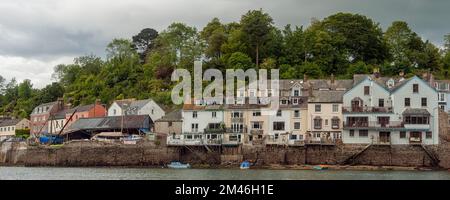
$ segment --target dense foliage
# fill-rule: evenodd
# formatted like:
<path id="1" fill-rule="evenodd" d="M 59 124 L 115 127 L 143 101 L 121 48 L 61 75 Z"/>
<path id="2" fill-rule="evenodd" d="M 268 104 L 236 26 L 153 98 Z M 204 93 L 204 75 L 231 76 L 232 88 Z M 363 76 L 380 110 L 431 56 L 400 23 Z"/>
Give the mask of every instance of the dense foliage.
<path id="1" fill-rule="evenodd" d="M 304 73 L 313 78 L 326 78 L 332 74 L 339 78 L 350 78 L 357 73 L 371 73 L 375 68 L 380 70 L 383 75 L 397 75 L 401 70 L 410 75 L 429 70 L 439 78 L 448 78 L 450 67 L 450 35 L 444 36 L 445 43 L 443 49 L 439 49 L 433 44 L 424 40 L 403 21 L 394 21 L 384 32 L 379 24 L 367 17 L 359 14 L 338 13 L 320 20 L 313 20 L 308 27 L 292 27 L 288 25 L 281 29 L 277 28 L 269 14 L 261 10 L 251 10 L 242 16 L 239 22 L 223 23 L 217 18 L 213 19 L 201 30 L 183 23 L 174 23 L 159 33 L 151 28 L 146 28 L 129 39 L 114 39 L 106 48 L 106 59 L 93 55 L 87 55 L 75 58 L 73 64 L 62 64 L 55 67 L 53 78 L 59 80 L 42 89 L 34 89 L 28 79 L 19 84 L 14 80 L 7 81 L 0 75 L 0 115 L 27 117 L 35 106 L 41 103 L 53 101 L 60 97 L 74 105 L 93 103 L 98 98 L 104 103 L 111 103 L 114 99 L 131 98 L 152 98 L 161 103 L 170 104 L 170 90 L 174 84 L 170 80 L 173 70 L 179 68 L 187 69 L 192 72 L 194 60 L 203 59 L 205 68 L 214 68 L 224 71 L 229 68 L 238 69 L 260 68 L 267 69 L 279 68 L 282 79 L 303 78 Z"/>

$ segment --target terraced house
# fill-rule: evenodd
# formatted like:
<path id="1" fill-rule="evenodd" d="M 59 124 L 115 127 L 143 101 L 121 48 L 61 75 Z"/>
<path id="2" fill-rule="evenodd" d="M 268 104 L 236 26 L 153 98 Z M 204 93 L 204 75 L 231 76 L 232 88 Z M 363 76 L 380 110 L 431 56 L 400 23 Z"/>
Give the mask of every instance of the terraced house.
<path id="1" fill-rule="evenodd" d="M 343 143 L 384 144 L 392 145 L 403 144 L 438 144 L 438 121 L 438 114 L 439 110 L 438 101 L 438 92 L 425 81 L 416 76 L 409 79 L 405 79 L 401 76 L 397 79 L 384 77 L 363 75 L 355 77 L 355 86 L 343 95 L 343 108 L 344 124 Z"/>
<path id="2" fill-rule="evenodd" d="M 213 101 L 193 100 L 193 104 L 185 104 L 181 113 L 182 117 L 182 133 L 179 138 L 175 137 L 168 137 L 167 141 L 167 145 L 220 145 L 223 137 L 224 128 L 223 123 L 224 119 L 223 105 L 219 105 Z"/>

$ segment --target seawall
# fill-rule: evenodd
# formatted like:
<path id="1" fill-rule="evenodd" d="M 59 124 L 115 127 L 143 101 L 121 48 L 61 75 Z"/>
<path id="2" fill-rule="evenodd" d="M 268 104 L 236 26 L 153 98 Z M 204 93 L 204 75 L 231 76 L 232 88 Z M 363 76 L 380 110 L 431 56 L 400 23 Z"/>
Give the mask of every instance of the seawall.
<path id="1" fill-rule="evenodd" d="M 433 167 L 433 162 L 429 155 L 430 152 L 439 159 L 439 167 L 450 169 L 450 143 L 444 143 L 438 146 L 427 146 L 429 154 L 420 146 L 399 145 L 395 146 L 371 146 L 362 152 L 367 147 L 363 145 L 348 145 L 326 146 L 317 145 L 296 147 L 280 146 L 234 146 L 230 147 L 220 146 L 206 148 L 202 146 L 194 147 L 169 147 L 162 145 L 156 145 L 150 142 L 135 145 L 109 144 L 93 142 L 73 142 L 60 147 L 40 146 L 28 146 L 24 143 L 2 143 L 0 150 L 0 165 L 43 166 L 77 167 L 100 166 L 162 166 L 175 160 L 189 163 L 195 165 L 206 165 L 216 167 L 237 166 L 242 160 L 250 160 L 258 166 L 263 166 L 276 164 L 283 165 L 315 165 L 320 164 L 339 165 L 354 155 L 361 153 L 349 164 L 356 165 L 414 167 Z"/>

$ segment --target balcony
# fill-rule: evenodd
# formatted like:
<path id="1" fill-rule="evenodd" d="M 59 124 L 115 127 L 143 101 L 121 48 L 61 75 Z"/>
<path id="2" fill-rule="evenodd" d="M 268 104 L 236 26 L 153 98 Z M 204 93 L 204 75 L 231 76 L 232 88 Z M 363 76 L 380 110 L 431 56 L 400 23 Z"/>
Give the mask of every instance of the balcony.
<path id="1" fill-rule="evenodd" d="M 369 107 L 365 106 L 363 107 L 342 107 L 343 113 L 393 113 L 393 108 L 391 107 Z"/>
<path id="2" fill-rule="evenodd" d="M 370 121 L 368 122 L 344 122 L 344 129 L 388 129 L 399 128 L 403 128 L 405 127 L 404 122 L 400 121 L 391 121 L 387 123 L 381 123 L 377 121 Z"/>
<path id="3" fill-rule="evenodd" d="M 167 145 L 172 146 L 196 146 L 213 145 L 221 145 L 222 143 L 222 139 L 178 139 L 168 138 L 167 143 Z"/>
<path id="4" fill-rule="evenodd" d="M 229 128 L 225 128 L 225 133 L 247 133 L 247 129 L 246 127 L 240 128 L 235 128 L 227 127 Z"/>
<path id="5" fill-rule="evenodd" d="M 231 123 L 243 123 L 244 122 L 244 118 L 239 117 L 237 118 L 231 118 Z"/>
<path id="6" fill-rule="evenodd" d="M 252 129 L 251 131 L 250 129 L 250 134 L 253 135 L 263 135 L 264 134 L 264 130 L 256 129 Z"/>
<path id="7" fill-rule="evenodd" d="M 205 128 L 204 131 L 204 133 L 208 134 L 215 133 L 224 133 L 225 131 L 225 129 L 223 128 Z"/>
<path id="8" fill-rule="evenodd" d="M 309 137 L 305 139 L 304 142 L 305 145 L 336 145 L 336 142 L 339 140 L 332 138 L 325 138 L 319 137 L 321 138 L 315 137 Z"/>

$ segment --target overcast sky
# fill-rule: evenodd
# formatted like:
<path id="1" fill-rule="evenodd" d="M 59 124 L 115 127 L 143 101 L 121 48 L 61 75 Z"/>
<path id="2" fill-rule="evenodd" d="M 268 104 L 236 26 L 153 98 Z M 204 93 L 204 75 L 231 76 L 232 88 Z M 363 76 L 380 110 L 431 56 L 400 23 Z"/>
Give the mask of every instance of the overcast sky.
<path id="1" fill-rule="evenodd" d="M 108 42 L 115 38 L 129 38 L 145 27 L 150 27 L 160 31 L 167 27 L 172 22 L 182 22 L 195 26 L 200 29 L 214 17 L 218 17 L 224 22 L 238 21 L 241 15 L 251 9 L 257 9 L 261 8 L 272 16 L 277 26 L 282 27 L 287 24 L 307 26 L 313 17 L 321 19 L 337 12 L 349 12 L 365 14 L 381 24 L 384 29 L 394 20 L 402 20 L 407 21 L 414 31 L 438 45 L 443 45 L 443 35 L 450 32 L 450 26 L 448 21 L 450 17 L 450 1 L 446 0 L 297 0 L 165 0 L 33 0 L 0 0 L 0 75 L 8 79 L 16 77 L 18 81 L 25 79 L 31 79 L 33 84 L 39 88 L 51 82 L 51 76 L 54 66 L 61 63 L 72 63 L 74 57 L 93 53 L 100 56 L 104 56 L 104 50 Z"/>

